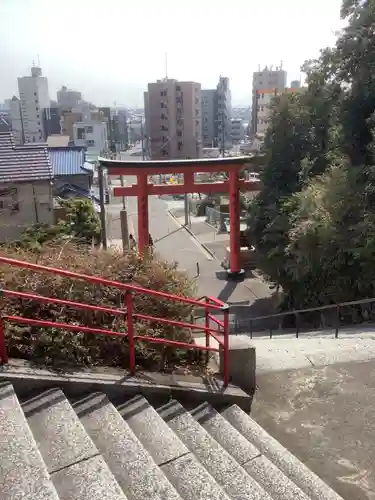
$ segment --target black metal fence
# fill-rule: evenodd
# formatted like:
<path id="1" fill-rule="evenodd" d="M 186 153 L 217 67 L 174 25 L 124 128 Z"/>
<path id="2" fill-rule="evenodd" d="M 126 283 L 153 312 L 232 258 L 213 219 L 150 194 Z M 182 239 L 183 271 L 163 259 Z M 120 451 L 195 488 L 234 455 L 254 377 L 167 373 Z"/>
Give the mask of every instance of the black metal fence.
<path id="1" fill-rule="evenodd" d="M 340 328 L 346 327 L 375 325 L 375 309 L 373 305 L 375 302 L 375 298 L 371 298 L 317 307 L 282 312 L 268 315 L 256 316 L 251 315 L 252 306 L 232 306 L 230 309 L 230 331 L 237 334 L 244 333 L 249 334 L 251 339 L 255 333 L 258 335 L 268 330 L 270 338 L 276 335 L 280 335 L 294 333 L 297 339 L 301 333 L 316 330 L 333 329 L 335 333 L 335 337 L 338 338 Z"/>

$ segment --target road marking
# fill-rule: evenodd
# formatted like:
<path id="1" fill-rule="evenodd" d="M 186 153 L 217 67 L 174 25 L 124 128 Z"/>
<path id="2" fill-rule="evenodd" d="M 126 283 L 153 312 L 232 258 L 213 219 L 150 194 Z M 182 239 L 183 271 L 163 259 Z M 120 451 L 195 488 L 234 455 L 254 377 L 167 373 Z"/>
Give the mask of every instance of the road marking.
<path id="1" fill-rule="evenodd" d="M 204 247 L 200 244 L 198 240 L 191 235 L 187 230 L 186 233 L 199 249 L 209 261 L 213 261 L 214 259 L 210 253 L 206 251 Z M 169 211 L 167 211 L 168 216 L 175 222 L 177 226 L 186 230 L 183 225 L 182 225 L 173 217 Z"/>

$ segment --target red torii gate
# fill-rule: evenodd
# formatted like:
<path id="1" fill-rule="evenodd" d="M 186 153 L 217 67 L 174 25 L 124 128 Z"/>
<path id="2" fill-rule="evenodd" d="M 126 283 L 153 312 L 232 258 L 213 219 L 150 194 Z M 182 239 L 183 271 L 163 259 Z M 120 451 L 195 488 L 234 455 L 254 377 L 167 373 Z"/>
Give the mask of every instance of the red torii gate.
<path id="1" fill-rule="evenodd" d="M 229 192 L 230 244 L 230 268 L 227 274 L 234 278 L 239 276 L 243 273 L 240 260 L 240 191 L 252 191 L 259 190 L 259 180 L 245 180 L 239 179 L 239 172 L 244 166 L 257 160 L 257 157 L 230 157 L 215 159 L 195 159 L 152 161 L 131 161 L 111 160 L 104 158 L 99 158 L 100 167 L 106 167 L 109 175 L 123 176 L 132 175 L 137 177 L 137 184 L 124 187 L 114 187 L 114 197 L 137 196 L 138 208 L 138 248 L 142 254 L 149 246 L 149 228 L 148 195 L 170 195 L 192 193 L 201 193 L 205 194 Z M 184 183 L 171 185 L 161 184 L 148 184 L 148 176 L 162 174 L 177 174 L 182 173 L 184 177 Z M 228 173 L 229 180 L 222 182 L 196 183 L 194 179 L 194 173 L 216 173 L 224 172 Z"/>

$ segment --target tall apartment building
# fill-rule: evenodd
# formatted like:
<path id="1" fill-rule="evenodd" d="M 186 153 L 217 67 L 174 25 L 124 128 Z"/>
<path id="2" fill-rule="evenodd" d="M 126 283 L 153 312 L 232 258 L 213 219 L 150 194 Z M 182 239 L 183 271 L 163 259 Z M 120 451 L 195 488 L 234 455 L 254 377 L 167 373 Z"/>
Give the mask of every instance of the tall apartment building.
<path id="1" fill-rule="evenodd" d="M 27 76 L 18 78 L 18 83 L 21 119 L 23 131 L 23 138 L 25 143 L 39 142 L 43 142 L 45 136 L 43 122 L 43 110 L 50 107 L 50 101 L 48 87 L 48 82 L 47 78 L 42 76 L 42 70 L 38 67 L 31 67 L 31 76 Z M 12 109 L 17 113 L 16 106 Z M 15 122 L 19 118 L 15 115 Z"/>
<path id="2" fill-rule="evenodd" d="M 217 139 L 216 134 L 215 119 L 217 100 L 217 93 L 216 89 L 202 89 L 201 94 L 202 112 L 202 137 L 203 147 L 212 147 L 217 146 Z"/>
<path id="3" fill-rule="evenodd" d="M 221 151 L 232 146 L 231 133 L 231 115 L 232 111 L 231 100 L 231 93 L 229 85 L 229 78 L 225 77 L 220 77 L 216 89 L 202 89 L 202 137 L 204 147 L 220 147 Z"/>
<path id="4" fill-rule="evenodd" d="M 60 90 L 57 93 L 57 99 L 58 107 L 62 110 L 71 110 L 78 107 L 79 104 L 82 100 L 82 96 L 81 92 L 69 89 L 65 86 L 62 86 Z"/>
<path id="5" fill-rule="evenodd" d="M 24 132 L 22 119 L 21 112 L 21 104 L 19 99 L 15 96 L 11 99 L 10 106 L 11 130 L 12 130 L 14 141 L 16 145 L 20 145 L 25 142 L 24 137 Z"/>
<path id="6" fill-rule="evenodd" d="M 201 129 L 201 84 L 193 82 L 180 82 L 176 80 L 167 78 L 148 85 L 148 90 L 145 96 L 145 103 L 146 129 L 149 139 L 150 152 L 152 160 L 165 159 L 192 158 L 201 157 L 202 152 Z"/>
<path id="7" fill-rule="evenodd" d="M 232 112 L 231 95 L 229 84 L 229 78 L 220 76 L 216 91 L 216 104 L 215 125 L 216 135 L 218 139 L 218 144 L 223 153 L 226 148 L 230 148 L 232 144 L 231 133 L 231 116 Z"/>
<path id="8" fill-rule="evenodd" d="M 280 67 L 273 69 L 272 65 L 269 69 L 267 66 L 261 71 L 253 72 L 252 116 L 249 133 L 253 136 L 257 133 L 258 117 L 259 106 L 258 101 L 259 92 L 263 90 L 273 90 L 277 92 L 283 91 L 286 87 L 287 72 Z"/>

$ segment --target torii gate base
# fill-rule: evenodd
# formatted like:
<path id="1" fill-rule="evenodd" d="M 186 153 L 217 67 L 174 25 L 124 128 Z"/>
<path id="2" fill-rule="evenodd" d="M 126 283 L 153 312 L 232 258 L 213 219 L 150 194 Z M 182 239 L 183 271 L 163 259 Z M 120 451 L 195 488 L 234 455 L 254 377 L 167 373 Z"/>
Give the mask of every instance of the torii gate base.
<path id="1" fill-rule="evenodd" d="M 241 279 L 244 275 L 240 260 L 240 191 L 252 191 L 259 190 L 259 182 L 255 180 L 247 181 L 239 179 L 239 171 L 252 160 L 247 157 L 232 157 L 234 158 L 152 161 L 129 161 L 111 160 L 104 158 L 99 158 L 100 166 L 108 169 L 108 175 L 125 176 L 137 176 L 137 183 L 130 186 L 114 188 L 114 197 L 137 196 L 138 208 L 138 246 L 140 253 L 145 253 L 149 244 L 149 228 L 148 195 L 156 195 L 198 193 L 208 194 L 229 192 L 230 240 L 230 264 L 227 276 L 232 279 Z M 176 185 L 158 185 L 148 183 L 148 176 L 162 174 L 176 174 L 181 172 L 184 176 L 184 183 Z M 228 173 L 229 180 L 223 182 L 195 183 L 194 174 L 200 172 L 219 173 L 224 172 Z"/>

